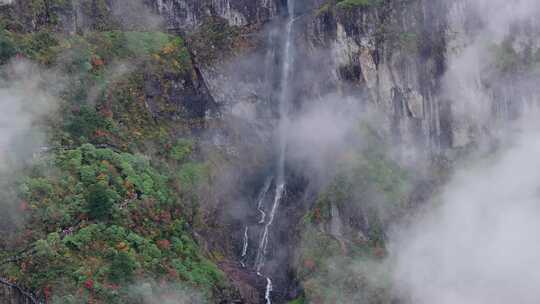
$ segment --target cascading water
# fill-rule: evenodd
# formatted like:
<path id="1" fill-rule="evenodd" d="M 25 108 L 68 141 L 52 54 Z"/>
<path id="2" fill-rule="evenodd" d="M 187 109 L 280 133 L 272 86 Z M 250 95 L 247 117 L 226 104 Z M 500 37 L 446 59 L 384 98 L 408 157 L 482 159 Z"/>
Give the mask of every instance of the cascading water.
<path id="1" fill-rule="evenodd" d="M 244 262 L 247 256 L 247 252 L 249 243 L 249 239 L 248 232 L 249 232 L 249 228 L 247 225 L 245 226 L 244 235 L 243 244 L 241 256 L 241 263 L 242 267 L 245 267 L 245 262 Z"/>
<path id="2" fill-rule="evenodd" d="M 270 230 L 278 210 L 286 188 L 285 173 L 285 167 L 287 140 L 286 136 L 289 123 L 290 81 L 290 76 L 294 58 L 293 53 L 293 26 L 295 21 L 294 14 L 294 0 L 287 0 L 288 14 L 286 28 L 286 34 L 283 46 L 283 51 L 282 66 L 280 78 L 279 111 L 279 122 L 277 130 L 278 144 L 276 171 L 275 179 L 272 175 L 267 179 L 257 199 L 257 209 L 260 214 L 260 218 L 258 224 L 264 225 L 257 250 L 255 259 L 254 268 L 259 276 L 265 277 L 266 281 L 265 300 L 267 304 L 272 304 L 271 295 L 273 288 L 273 282 L 269 276 L 263 275 L 262 269 L 266 261 L 267 250 Z M 246 226 L 244 230 L 243 243 L 241 255 L 241 263 L 244 268 L 248 255 L 249 237 L 248 232 L 250 227 Z M 272 206 L 268 214 L 264 208 L 264 201 L 274 181 L 275 187 L 275 191 Z"/>
<path id="3" fill-rule="evenodd" d="M 270 176 L 266 181 L 257 199 L 257 209 L 260 214 L 260 219 L 258 224 L 264 224 L 266 220 L 266 213 L 264 210 L 264 200 L 272 184 L 273 176 Z M 242 267 L 246 267 L 245 262 L 248 257 L 249 237 L 249 227 L 247 224 L 244 229 L 243 242 L 241 257 L 240 264 L 241 262 Z"/>
<path id="4" fill-rule="evenodd" d="M 244 236 L 244 241 L 242 253 L 242 257 L 245 257 L 247 253 L 249 239 L 248 236 L 248 230 L 249 230 L 248 226 L 245 227 Z"/>
<path id="5" fill-rule="evenodd" d="M 267 282 L 267 285 L 265 293 L 265 299 L 267 303 L 271 303 L 271 294 L 273 287 L 271 279 L 268 277 L 266 278 Z"/>
<path id="6" fill-rule="evenodd" d="M 267 247 L 268 243 L 269 229 L 273 222 L 282 197 L 285 190 L 285 182 L 276 185 L 276 191 L 271 211 L 267 221 L 265 225 L 258 249 L 255 264 L 255 268 L 258 274 L 260 274 L 261 269 L 264 265 L 266 256 Z"/>
<path id="7" fill-rule="evenodd" d="M 258 208 L 262 215 L 260 223 L 264 223 L 264 227 L 258 248 L 255 263 L 255 268 L 258 275 L 263 276 L 261 272 L 266 260 L 267 248 L 269 241 L 269 232 L 272 225 L 285 191 L 286 186 L 285 175 L 285 156 L 287 144 L 287 138 L 286 136 L 289 123 L 290 83 L 290 76 L 294 58 L 292 49 L 293 43 L 294 7 L 294 0 L 287 0 L 288 16 L 288 20 L 286 26 L 286 33 L 283 54 L 280 88 L 279 103 L 279 120 L 278 133 L 279 147 L 276 168 L 275 191 L 272 207 L 268 218 L 262 209 L 262 200 L 260 200 Z M 267 304 L 271 304 L 271 294 L 273 290 L 273 284 L 271 278 L 266 276 L 267 286 L 266 284 L 265 299 Z"/>
<path id="8" fill-rule="evenodd" d="M 271 184 L 273 180 L 273 177 L 271 177 L 266 180 L 264 187 L 261 192 L 258 198 L 257 209 L 261 215 L 261 217 L 259 221 L 259 224 L 264 224 L 266 220 L 266 214 L 263 208 L 264 198 L 265 200 L 266 195 L 270 188 Z"/>

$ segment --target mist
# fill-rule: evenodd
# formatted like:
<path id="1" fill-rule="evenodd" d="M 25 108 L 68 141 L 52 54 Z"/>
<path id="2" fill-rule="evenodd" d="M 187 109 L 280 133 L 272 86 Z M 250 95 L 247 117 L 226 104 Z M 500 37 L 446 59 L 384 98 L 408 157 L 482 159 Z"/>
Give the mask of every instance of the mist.
<path id="1" fill-rule="evenodd" d="M 144 0 L 116 0 L 111 3 L 111 10 L 113 14 L 118 20 L 120 27 L 125 30 L 154 30 L 163 28 L 164 24 L 163 18 L 155 12 L 152 11 Z"/>
<path id="2" fill-rule="evenodd" d="M 1 240 L 0 245 L 3 249 L 14 244 L 10 238 L 10 232 L 25 223 L 25 217 L 21 212 L 15 184 L 19 179 L 24 168 L 30 165 L 44 153 L 48 151 L 49 134 L 45 122 L 54 118 L 60 106 L 60 100 L 56 97 L 64 82 L 54 71 L 46 71 L 26 60 L 15 60 L 0 68 L 0 130 L 0 208 L 2 212 L 0 216 L 0 231 L 5 237 Z"/>
<path id="3" fill-rule="evenodd" d="M 3 76 L 0 80 L 0 105 L 2 109 L 0 116 L 0 173 L 5 182 L 9 170 L 14 170 L 19 165 L 32 160 L 33 156 L 41 150 L 46 148 L 47 134 L 43 124 L 46 119 L 50 119 L 58 109 L 60 102 L 56 95 L 62 87 L 62 80 L 52 71 L 43 71 L 36 64 L 23 60 L 16 60 L 5 67 L 2 71 Z"/>
<path id="4" fill-rule="evenodd" d="M 462 0 L 449 5 L 449 37 L 447 52 L 447 70 L 442 80 L 442 89 L 441 96 L 450 101 L 455 121 L 453 142 L 456 147 L 464 146 L 473 141 L 482 139 L 476 130 L 488 127 L 491 133 L 495 133 L 505 128 L 505 120 L 512 117 L 509 108 L 519 109 L 521 103 L 530 103 L 536 89 L 529 83 L 539 81 L 537 70 L 525 71 L 522 66 L 527 59 L 528 52 L 533 52 L 539 47 L 532 33 L 537 32 L 539 24 L 534 20 L 540 11 L 540 3 L 530 0 L 508 1 Z M 504 123 L 498 126 L 499 119 Z M 500 96 L 493 96 L 498 91 Z"/>
<path id="5" fill-rule="evenodd" d="M 204 296 L 199 292 L 191 288 L 179 284 L 175 285 L 159 284 L 159 285 L 151 281 L 146 282 L 140 282 L 128 288 L 131 298 L 138 303 L 147 304 L 199 304 L 208 303 Z"/>
<path id="6" fill-rule="evenodd" d="M 405 223 L 395 227 L 391 234 L 388 262 L 392 265 L 392 278 L 396 294 L 407 303 L 471 303 L 538 303 L 540 292 L 537 287 L 540 283 L 539 245 L 537 232 L 540 228 L 540 161 L 537 156 L 540 151 L 540 129 L 535 119 L 522 114 L 512 122 L 505 121 L 490 133 L 498 143 L 499 150 L 483 149 L 490 153 L 469 160 L 457 169 L 439 194 Z M 487 1 L 478 0 L 459 2 L 452 7 L 454 17 L 476 18 L 467 28 L 459 28 L 449 50 L 448 71 L 443 80 L 443 94 L 451 100 L 459 131 L 454 139 L 457 147 L 471 141 L 468 126 L 490 128 L 499 113 L 493 113 L 494 95 L 485 83 L 494 82 L 505 88 L 513 83 L 535 81 L 535 75 L 508 73 L 502 79 L 500 75 L 490 73 L 498 62 L 489 48 L 511 38 L 513 26 L 533 23 L 539 8 L 537 1 Z M 534 91 L 522 89 L 514 90 L 509 102 L 515 105 L 520 102 L 533 103 L 528 97 Z M 464 20 L 450 20 L 454 27 Z M 513 41 L 518 51 L 521 44 Z M 476 139 L 477 143 L 483 144 L 482 139 Z"/>
<path id="7" fill-rule="evenodd" d="M 473 168 L 459 170 L 440 196 L 440 203 L 413 220 L 413 224 L 394 235 L 394 242 L 390 247 L 395 259 L 395 279 L 399 292 L 408 296 L 413 303 L 536 303 L 540 297 L 540 292 L 536 287 L 540 282 L 540 263 L 537 258 L 540 254 L 540 247 L 536 233 L 540 227 L 539 185 L 540 177 L 540 161 L 537 156 L 540 151 L 540 131 L 537 127 L 518 135 L 514 143 L 507 143 L 508 147 L 493 159 L 480 160 Z"/>
<path id="8" fill-rule="evenodd" d="M 352 148 L 357 148 L 362 144 L 359 136 L 360 122 L 364 119 L 358 103 L 353 99 L 345 98 L 330 94 L 312 102 L 308 106 L 297 114 L 289 127 L 288 135 L 288 164 L 293 168 L 304 170 L 306 174 L 312 177 L 312 182 L 329 180 L 335 172 L 337 163 L 341 155 Z"/>

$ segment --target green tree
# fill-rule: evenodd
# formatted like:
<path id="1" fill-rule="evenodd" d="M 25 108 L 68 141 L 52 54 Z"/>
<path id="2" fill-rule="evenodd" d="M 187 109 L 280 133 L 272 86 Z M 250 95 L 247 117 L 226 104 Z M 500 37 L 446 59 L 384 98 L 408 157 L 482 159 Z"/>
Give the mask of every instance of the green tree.
<path id="1" fill-rule="evenodd" d="M 90 218 L 99 220 L 107 217 L 110 213 L 115 201 L 117 194 L 112 190 L 108 187 L 102 183 L 97 183 L 89 186 L 88 191 L 86 196 L 87 206 L 87 212 Z"/>
<path id="2" fill-rule="evenodd" d="M 134 273 L 137 268 L 137 263 L 132 255 L 126 252 L 120 252 L 114 256 L 111 266 L 111 270 L 109 274 L 111 281 L 119 283 L 129 281 L 133 278 Z"/>
<path id="3" fill-rule="evenodd" d="M 15 45 L 11 39 L 6 33 L 3 29 L 0 32 L 0 64 L 3 64 L 16 54 L 16 49 Z"/>

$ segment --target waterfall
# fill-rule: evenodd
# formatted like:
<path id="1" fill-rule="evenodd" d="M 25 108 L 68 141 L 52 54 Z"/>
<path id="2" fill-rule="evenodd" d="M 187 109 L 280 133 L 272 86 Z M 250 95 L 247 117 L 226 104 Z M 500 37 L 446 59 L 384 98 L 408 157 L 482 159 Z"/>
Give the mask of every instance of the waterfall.
<path id="1" fill-rule="evenodd" d="M 260 272 L 265 262 L 267 247 L 268 243 L 269 229 L 272 224 L 284 192 L 285 184 L 281 182 L 281 184 L 276 185 L 276 191 L 271 211 L 267 221 L 265 225 L 261 239 L 259 245 L 256 258 L 255 267 L 256 271 L 260 274 Z"/>
<path id="2" fill-rule="evenodd" d="M 266 276 L 261 273 L 262 269 L 265 265 L 270 229 L 277 213 L 286 188 L 285 168 L 287 141 L 287 131 L 289 124 L 290 80 L 290 76 L 294 58 L 292 49 L 293 45 L 294 5 L 294 0 L 287 0 L 288 12 L 283 49 L 282 67 L 280 77 L 279 112 L 279 122 L 277 128 L 278 145 L 276 166 L 275 171 L 275 176 L 268 177 L 257 199 L 257 211 L 261 214 L 258 223 L 264 226 L 259 242 L 255 259 L 254 268 L 259 276 L 265 277 L 267 283 L 265 293 L 266 304 L 271 304 L 271 294 L 273 290 L 273 283 L 270 277 Z M 244 232 L 243 245 L 241 255 L 241 265 L 245 267 L 249 243 L 248 226 L 246 226 Z M 270 211 L 264 209 L 264 201 L 274 181 L 275 189 L 274 197 Z"/>
<path id="3" fill-rule="evenodd" d="M 241 262 L 240 262 L 243 268 L 244 267 L 245 269 L 245 259 L 246 259 L 249 242 L 249 238 L 248 234 L 249 228 L 247 225 L 245 227 L 244 234 L 242 251 L 241 256 Z"/>
<path id="4" fill-rule="evenodd" d="M 287 133 L 289 122 L 288 111 L 289 113 L 290 91 L 290 76 L 294 58 L 292 52 L 293 39 L 292 34 L 294 22 L 294 0 L 287 0 L 288 10 L 288 19 L 286 27 L 286 38 L 284 47 L 282 69 L 279 103 L 279 112 L 280 116 L 279 125 L 279 154 L 277 168 L 277 176 L 276 185 L 285 184 L 285 157 L 287 138 Z M 281 195 L 276 192 L 276 196 L 281 196 Z M 278 190 L 280 187 L 276 187 Z"/>
<path id="5" fill-rule="evenodd" d="M 249 237 L 248 239 L 248 226 L 245 227 L 244 235 L 244 239 L 242 253 L 241 257 L 245 257 L 247 253 Z"/>
<path id="6" fill-rule="evenodd" d="M 290 76 L 294 58 L 292 49 L 293 43 L 294 7 L 294 0 L 287 0 L 288 14 L 288 18 L 286 26 L 281 75 L 280 82 L 279 109 L 278 142 L 279 141 L 276 169 L 275 191 L 273 203 L 267 219 L 266 213 L 262 212 L 262 203 L 260 200 L 259 209 L 262 213 L 262 217 L 260 223 L 264 223 L 264 229 L 259 244 L 255 264 L 255 268 L 258 275 L 262 276 L 261 271 L 266 261 L 267 248 L 269 241 L 269 232 L 286 189 L 285 167 L 287 140 L 287 131 L 289 124 L 290 82 Z M 271 304 L 271 294 L 273 287 L 272 281 L 270 277 L 266 276 L 267 283 L 265 295 L 266 304 Z"/>
<path id="7" fill-rule="evenodd" d="M 273 286 L 272 283 L 271 279 L 267 277 L 266 280 L 267 280 L 267 284 L 265 293 L 265 297 L 266 303 L 271 303 L 271 294 Z"/>
<path id="8" fill-rule="evenodd" d="M 266 214 L 263 208 L 264 198 L 265 200 L 266 195 L 270 188 L 273 178 L 274 177 L 269 177 L 266 181 L 262 190 L 258 198 L 257 209 L 259 212 L 261 216 L 260 221 L 259 219 L 259 224 L 264 224 L 266 220 Z"/>

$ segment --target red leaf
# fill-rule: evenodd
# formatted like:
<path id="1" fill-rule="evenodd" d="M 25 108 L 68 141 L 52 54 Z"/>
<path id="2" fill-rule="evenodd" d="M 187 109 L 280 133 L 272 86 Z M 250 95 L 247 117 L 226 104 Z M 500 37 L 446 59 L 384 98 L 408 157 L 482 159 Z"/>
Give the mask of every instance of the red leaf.
<path id="1" fill-rule="evenodd" d="M 90 289 L 88 290 L 92 290 L 94 286 L 94 283 L 92 279 L 87 279 L 84 284 L 85 288 Z"/>

